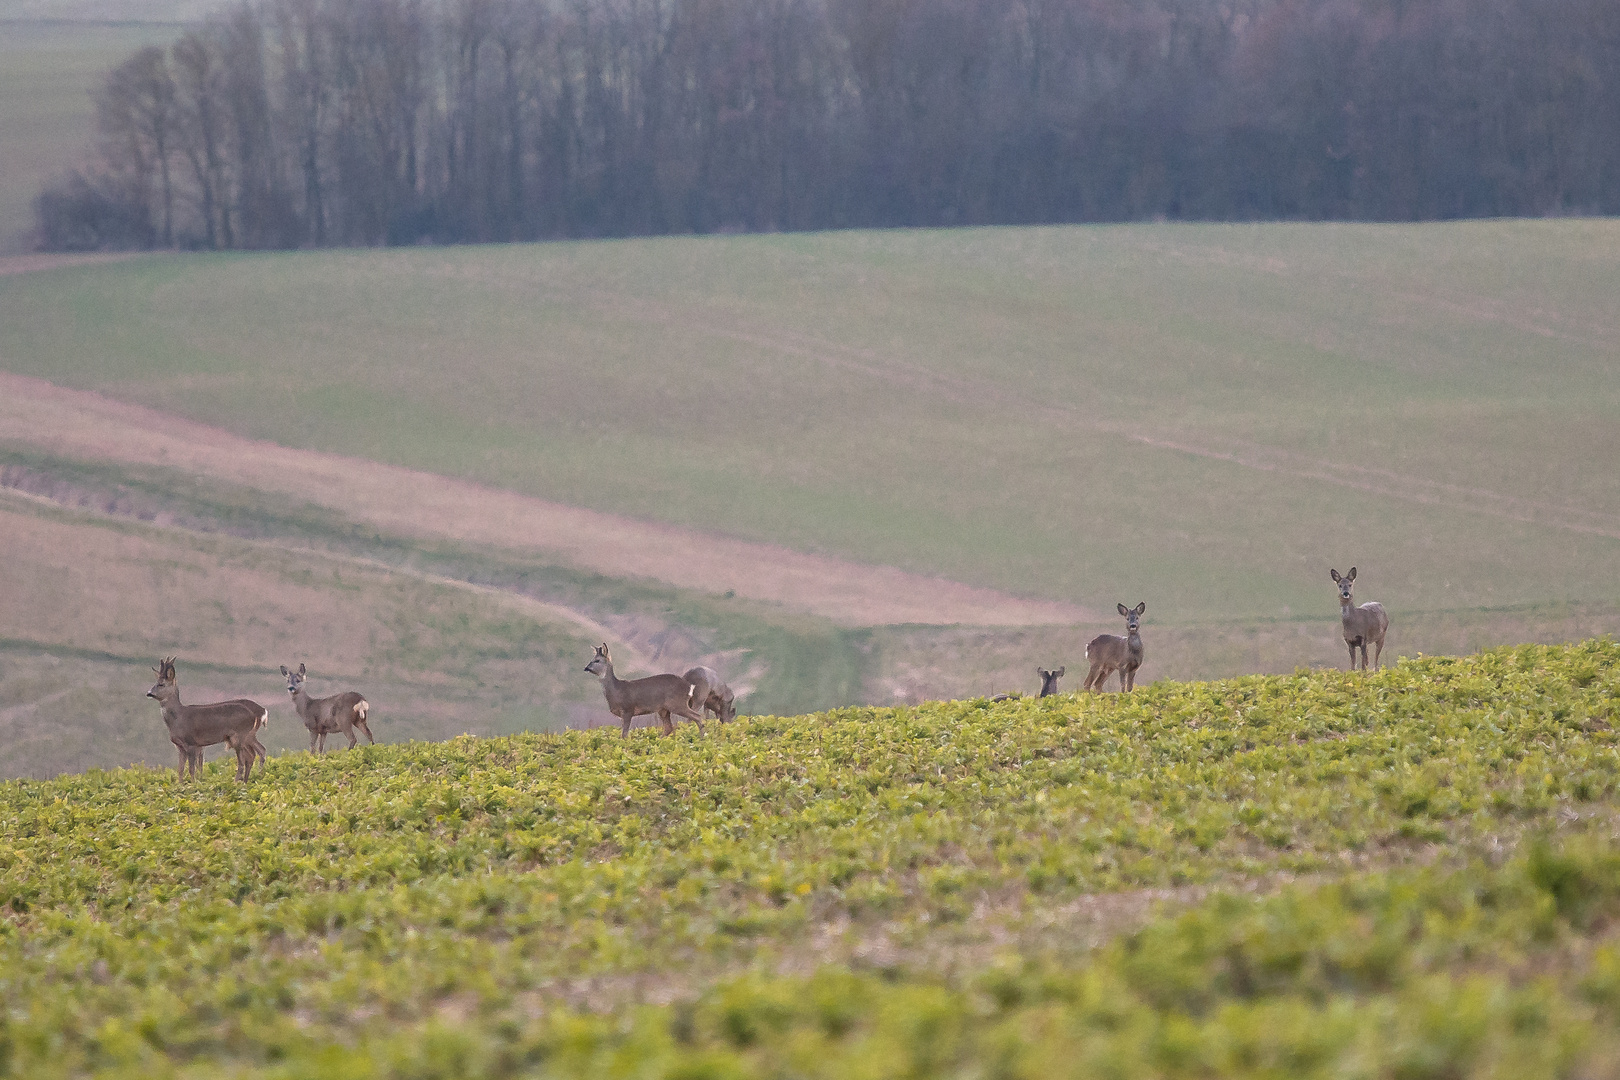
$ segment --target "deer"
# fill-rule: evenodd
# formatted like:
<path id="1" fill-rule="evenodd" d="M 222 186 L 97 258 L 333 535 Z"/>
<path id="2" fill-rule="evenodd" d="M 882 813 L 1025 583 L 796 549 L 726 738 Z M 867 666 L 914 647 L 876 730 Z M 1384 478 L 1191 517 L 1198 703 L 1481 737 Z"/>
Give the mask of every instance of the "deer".
<path id="1" fill-rule="evenodd" d="M 691 680 L 671 674 L 661 674 L 633 680 L 620 680 L 615 676 L 607 643 L 595 647 L 595 655 L 583 670 L 600 678 L 609 710 L 622 721 L 621 737 L 627 739 L 633 718 L 639 715 L 657 714 L 663 735 L 673 735 L 672 714 L 695 721 L 703 735 L 704 712 L 693 709 L 704 704 L 696 696 L 698 688 Z"/>
<path id="2" fill-rule="evenodd" d="M 351 691 L 323 698 L 312 698 L 305 687 L 307 672 L 305 664 L 300 663 L 296 673 L 281 665 L 280 671 L 288 680 L 287 691 L 292 697 L 295 709 L 309 731 L 311 740 L 310 751 L 324 753 L 326 735 L 341 732 L 348 738 L 348 749 L 354 749 L 358 741 L 353 729 L 358 727 L 372 745 L 376 742 L 367 722 L 370 705 L 361 694 Z"/>
<path id="3" fill-rule="evenodd" d="M 1058 693 L 1058 682 L 1064 675 L 1066 671 L 1066 666 L 1051 670 L 1037 667 L 1037 672 L 1043 682 L 1038 697 L 1052 696 Z"/>
<path id="4" fill-rule="evenodd" d="M 1139 620 L 1145 609 L 1145 601 L 1132 608 L 1127 608 L 1121 603 L 1116 605 L 1120 615 L 1126 619 L 1127 637 L 1105 634 L 1097 636 L 1086 646 L 1085 655 L 1092 663 L 1084 685 L 1085 690 L 1101 691 L 1108 676 L 1118 670 L 1121 692 L 1133 692 L 1135 675 L 1143 662 L 1144 650 L 1139 631 Z"/>
<path id="5" fill-rule="evenodd" d="M 1340 601 L 1343 636 L 1349 650 L 1350 670 L 1357 670 L 1356 649 L 1361 649 L 1360 669 L 1366 671 L 1368 666 L 1367 645 L 1374 644 L 1374 670 L 1381 670 L 1381 654 L 1389 622 L 1387 614 L 1380 603 L 1372 600 L 1359 606 L 1353 606 L 1352 593 L 1357 570 L 1353 565 L 1346 575 L 1341 576 L 1335 569 L 1330 569 L 1330 577 L 1338 586 Z"/>
<path id="6" fill-rule="evenodd" d="M 723 723 L 731 722 L 736 716 L 733 692 L 714 669 L 701 665 L 689 669 L 682 677 L 695 687 L 692 701 L 693 707 L 700 707 L 706 715 L 711 712 Z"/>
<path id="7" fill-rule="evenodd" d="M 237 779 L 245 783 L 249 779 L 254 759 L 263 760 L 266 755 L 255 734 L 267 720 L 267 710 L 257 702 L 241 699 L 202 705 L 185 705 L 180 701 L 175 664 L 176 657 L 160 659 L 160 665 L 153 669 L 159 679 L 145 695 L 160 703 L 163 719 L 178 753 L 178 779 L 185 780 L 188 770 L 194 780 L 202 764 L 202 750 L 208 746 L 224 743 L 232 748 L 237 758 Z"/>

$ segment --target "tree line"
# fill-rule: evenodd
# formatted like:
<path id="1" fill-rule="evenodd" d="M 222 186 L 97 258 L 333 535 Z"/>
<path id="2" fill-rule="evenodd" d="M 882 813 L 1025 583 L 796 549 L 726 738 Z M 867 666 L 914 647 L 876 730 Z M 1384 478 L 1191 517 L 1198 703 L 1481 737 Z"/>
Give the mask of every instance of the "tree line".
<path id="1" fill-rule="evenodd" d="M 1186 218 L 1409 219 L 1620 212 L 1620 5 L 1613 0 L 247 0 L 186 33 L 169 48 L 142 48 L 109 74 L 97 98 L 97 141 L 90 164 L 47 187 L 37 201 L 41 245 L 54 248 L 185 246 L 244 248 L 490 241 L 664 233 Z"/>

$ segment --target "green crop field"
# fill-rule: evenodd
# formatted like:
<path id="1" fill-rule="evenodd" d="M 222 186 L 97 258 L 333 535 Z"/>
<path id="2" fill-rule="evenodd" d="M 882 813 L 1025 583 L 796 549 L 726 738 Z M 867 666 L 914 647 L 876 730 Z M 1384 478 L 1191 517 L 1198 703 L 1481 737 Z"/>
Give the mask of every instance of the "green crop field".
<path id="1" fill-rule="evenodd" d="M 704 738 L 577 732 L 373 747 L 333 757 L 277 757 L 246 786 L 216 763 L 194 784 L 145 767 L 0 785 L 1 1070 L 22 1076 L 687 1077 L 1004 1076 L 1555 1077 L 1612 1075 L 1620 1056 L 1620 843 L 1614 835 L 1620 790 L 1620 646 L 1606 640 L 1409 661 L 1371 675 L 1328 672 L 1154 685 L 1127 697 L 1070 696 L 743 719 Z"/>
<path id="2" fill-rule="evenodd" d="M 463 249 L 173 257 L 0 280 L 0 368 L 104 393 L 279 442 L 404 465 L 583 506 L 893 566 L 1109 612 L 1118 600 L 1148 600 L 1148 625 L 1335 615 L 1328 566 L 1360 565 L 1360 590 L 1401 620 L 1413 613 L 1620 600 L 1620 492 L 1612 420 L 1620 411 L 1615 295 L 1620 295 L 1620 221 L 1563 220 L 1422 225 L 1161 225 L 672 239 Z"/>

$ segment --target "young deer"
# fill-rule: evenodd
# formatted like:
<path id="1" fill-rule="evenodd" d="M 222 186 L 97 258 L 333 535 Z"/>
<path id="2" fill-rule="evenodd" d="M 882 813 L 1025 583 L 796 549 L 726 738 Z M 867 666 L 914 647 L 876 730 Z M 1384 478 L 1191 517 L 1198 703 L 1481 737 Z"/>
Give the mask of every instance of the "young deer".
<path id="1" fill-rule="evenodd" d="M 735 718 L 734 694 L 715 670 L 706 666 L 699 666 L 689 669 L 682 677 L 695 687 L 692 702 L 695 708 L 700 707 L 705 714 L 712 712 L 722 723 L 729 722 Z"/>
<path id="2" fill-rule="evenodd" d="M 311 753 L 324 752 L 326 736 L 340 731 L 348 738 L 348 748 L 353 749 L 358 741 L 353 729 L 357 727 L 366 735 L 368 742 L 374 744 L 375 740 L 366 723 L 370 705 L 361 694 L 352 691 L 318 699 L 310 696 L 304 684 L 307 676 L 305 664 L 301 663 L 296 673 L 283 666 L 279 669 L 288 681 L 287 689 L 299 714 L 311 736 Z"/>
<path id="3" fill-rule="evenodd" d="M 609 710 L 622 720 L 621 737 L 627 737 L 633 718 L 638 715 L 657 714 L 664 735 L 673 734 L 672 714 L 695 721 L 703 734 L 703 712 L 694 710 L 693 706 L 703 704 L 696 696 L 698 687 L 688 679 L 671 674 L 662 674 L 628 681 L 616 679 L 606 642 L 596 648 L 592 661 L 585 666 L 584 671 L 600 677 Z"/>
<path id="4" fill-rule="evenodd" d="M 161 705 L 163 719 L 178 753 L 178 776 L 184 780 L 188 770 L 194 779 L 202 764 L 202 749 L 225 742 L 234 750 L 237 758 L 237 778 L 245 782 L 249 777 L 254 759 L 264 760 L 264 752 L 255 735 L 267 718 L 267 709 L 247 698 L 204 705 L 189 706 L 180 702 L 174 656 L 160 660 L 160 666 L 153 669 L 159 679 L 146 694 Z"/>
<path id="5" fill-rule="evenodd" d="M 1051 670 L 1037 667 L 1037 671 L 1042 680 L 1042 684 L 1039 697 L 1053 696 L 1058 692 L 1058 682 L 1064 675 L 1066 671 L 1066 666 Z"/>
<path id="6" fill-rule="evenodd" d="M 1121 692 L 1134 691 L 1134 678 L 1143 661 L 1144 651 L 1139 631 L 1139 620 L 1145 609 L 1145 602 L 1141 602 L 1137 607 L 1128 609 L 1121 603 L 1117 605 L 1118 613 L 1126 619 L 1127 636 L 1099 635 L 1086 646 L 1085 654 L 1092 664 L 1084 685 L 1087 690 L 1100 691 L 1106 678 L 1117 670 L 1119 674 Z"/>
<path id="7" fill-rule="evenodd" d="M 1351 567 L 1348 573 L 1342 576 L 1335 570 L 1330 569 L 1330 576 L 1338 586 L 1340 599 L 1343 636 L 1350 653 L 1350 670 L 1356 670 L 1356 649 L 1361 648 L 1361 670 L 1367 670 L 1368 663 L 1367 648 L 1369 643 L 1375 645 L 1374 670 L 1381 668 L 1381 654 L 1389 622 L 1387 614 L 1380 603 L 1373 601 L 1353 607 L 1352 591 L 1357 572 L 1356 567 Z"/>

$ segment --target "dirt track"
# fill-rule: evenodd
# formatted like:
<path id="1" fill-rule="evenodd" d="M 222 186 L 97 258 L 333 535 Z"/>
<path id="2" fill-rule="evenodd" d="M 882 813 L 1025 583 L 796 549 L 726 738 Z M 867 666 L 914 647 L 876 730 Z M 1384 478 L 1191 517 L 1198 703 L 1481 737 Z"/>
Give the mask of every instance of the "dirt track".
<path id="1" fill-rule="evenodd" d="M 1017 598 L 994 590 L 752 542 L 568 506 L 376 462 L 278 446 L 33 378 L 0 373 L 0 440 L 29 445 L 77 459 L 169 467 L 267 492 L 291 495 L 392 533 L 551 553 L 565 563 L 614 577 L 651 579 L 713 594 L 734 591 L 737 595 L 827 617 L 847 625 L 960 624 L 993 626 L 1071 624 L 1096 618 L 1073 605 Z"/>

